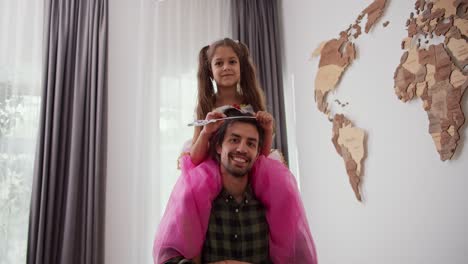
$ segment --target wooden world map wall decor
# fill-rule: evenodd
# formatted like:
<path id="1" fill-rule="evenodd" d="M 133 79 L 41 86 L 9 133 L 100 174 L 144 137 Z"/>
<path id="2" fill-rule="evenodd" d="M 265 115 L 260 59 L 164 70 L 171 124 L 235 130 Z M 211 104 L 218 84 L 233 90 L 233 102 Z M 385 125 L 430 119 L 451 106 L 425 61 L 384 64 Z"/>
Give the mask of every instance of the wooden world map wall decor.
<path id="1" fill-rule="evenodd" d="M 408 36 L 402 41 L 402 47 L 405 51 L 402 56 L 400 65 L 396 69 L 394 76 L 395 83 L 394 88 L 399 99 L 406 102 L 419 97 L 423 102 L 423 106 L 429 118 L 429 132 L 442 161 L 452 158 L 460 138 L 459 131 L 465 120 L 461 102 L 464 93 L 468 85 L 468 68 L 468 47 L 467 43 L 468 33 L 468 0 L 439 0 L 437 1 L 415 1 L 416 14 L 412 13 L 407 21 Z M 430 44 L 434 38 L 438 38 L 440 43 Z"/>
<path id="2" fill-rule="evenodd" d="M 429 119 L 429 130 L 441 159 L 445 161 L 452 158 L 460 138 L 459 131 L 465 120 L 461 102 L 464 93 L 468 85 L 468 0 L 415 0 L 415 9 L 406 23 L 408 35 L 402 42 L 401 46 L 405 51 L 394 74 L 394 89 L 398 98 L 404 102 L 417 98 L 421 98 Z M 361 23 L 364 17 L 368 17 L 363 31 L 368 34 L 382 16 L 386 7 L 387 0 L 375 0 L 360 13 L 353 24 L 339 34 L 338 38 L 322 42 L 318 48 L 312 53 L 313 57 L 320 56 L 319 66 L 315 79 L 315 100 L 319 111 L 325 114 L 333 124 L 332 141 L 338 154 L 343 158 L 349 181 L 357 199 L 361 201 L 360 185 L 366 154 L 367 136 L 365 130 L 357 127 L 344 114 L 334 114 L 327 100 L 328 94 L 334 91 L 346 70 L 356 58 L 356 48 L 355 41 L 362 33 Z M 387 27 L 390 21 L 385 21 L 382 27 Z"/>

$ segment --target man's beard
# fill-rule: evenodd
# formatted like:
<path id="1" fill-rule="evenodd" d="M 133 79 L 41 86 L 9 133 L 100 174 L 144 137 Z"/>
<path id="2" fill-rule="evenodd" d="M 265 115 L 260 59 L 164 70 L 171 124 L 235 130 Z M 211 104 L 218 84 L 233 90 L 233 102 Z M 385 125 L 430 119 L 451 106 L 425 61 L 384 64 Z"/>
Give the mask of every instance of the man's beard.
<path id="1" fill-rule="evenodd" d="M 244 155 L 243 155 L 236 153 L 229 153 L 228 156 L 228 160 L 226 161 L 222 161 L 222 165 L 226 171 L 227 172 L 231 175 L 236 178 L 241 178 L 247 176 L 251 169 L 253 164 L 251 159 Z M 234 161 L 232 160 L 234 154 L 238 156 L 242 156 L 247 160 L 246 165 L 244 168 L 240 168 L 236 167 L 233 163 Z"/>

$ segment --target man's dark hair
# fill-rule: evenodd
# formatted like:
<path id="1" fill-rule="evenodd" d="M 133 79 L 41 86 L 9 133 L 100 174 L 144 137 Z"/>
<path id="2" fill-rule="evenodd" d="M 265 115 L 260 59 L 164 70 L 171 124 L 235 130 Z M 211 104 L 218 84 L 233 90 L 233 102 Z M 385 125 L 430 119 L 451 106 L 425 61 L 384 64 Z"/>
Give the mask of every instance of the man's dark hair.
<path id="1" fill-rule="evenodd" d="M 260 152 L 263 146 L 264 136 L 264 130 L 261 126 L 256 119 L 250 118 L 241 118 L 237 119 L 231 119 L 225 120 L 222 126 L 217 130 L 213 136 L 210 141 L 210 146 L 209 151 L 210 157 L 220 163 L 220 156 L 217 152 L 216 147 L 222 145 L 226 132 L 227 128 L 234 123 L 239 122 L 251 124 L 256 127 L 259 135 L 258 150 Z M 252 117 L 254 114 L 240 112 L 238 109 L 232 108 L 233 109 L 228 109 L 223 113 L 228 117 L 239 116 Z"/>

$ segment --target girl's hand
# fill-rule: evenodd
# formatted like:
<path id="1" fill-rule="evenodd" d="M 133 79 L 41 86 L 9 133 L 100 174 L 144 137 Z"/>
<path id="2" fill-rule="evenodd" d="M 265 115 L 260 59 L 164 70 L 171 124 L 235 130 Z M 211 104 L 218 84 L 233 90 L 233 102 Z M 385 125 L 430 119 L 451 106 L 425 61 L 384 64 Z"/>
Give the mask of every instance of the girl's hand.
<path id="1" fill-rule="evenodd" d="M 274 120 L 273 116 L 269 113 L 265 111 L 258 111 L 256 114 L 256 118 L 259 123 L 261 126 L 265 131 L 270 133 L 273 132 L 274 128 Z"/>
<path id="2" fill-rule="evenodd" d="M 223 123 L 224 122 L 223 120 L 212 123 L 210 123 L 204 126 L 201 132 L 211 136 L 212 134 L 216 132 Z M 222 118 L 226 117 L 227 116 L 222 113 L 216 112 L 209 112 L 206 117 L 205 120 L 208 120 Z"/>

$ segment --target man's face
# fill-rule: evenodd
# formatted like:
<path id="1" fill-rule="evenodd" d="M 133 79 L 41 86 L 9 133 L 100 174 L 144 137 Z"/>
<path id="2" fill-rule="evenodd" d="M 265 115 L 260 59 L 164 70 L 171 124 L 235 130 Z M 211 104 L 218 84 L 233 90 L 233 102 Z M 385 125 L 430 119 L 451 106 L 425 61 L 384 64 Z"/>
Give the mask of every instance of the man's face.
<path id="1" fill-rule="evenodd" d="M 220 156 L 221 170 L 222 174 L 228 174 L 235 177 L 245 177 L 251 169 L 258 155 L 259 134 L 256 127 L 252 124 L 240 122 L 234 122 L 227 127 L 225 136 L 221 146 L 216 147 L 217 152 Z"/>

